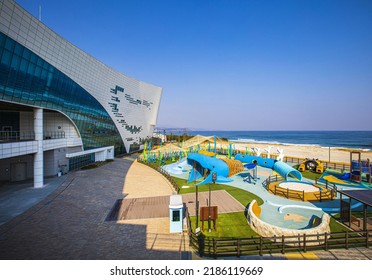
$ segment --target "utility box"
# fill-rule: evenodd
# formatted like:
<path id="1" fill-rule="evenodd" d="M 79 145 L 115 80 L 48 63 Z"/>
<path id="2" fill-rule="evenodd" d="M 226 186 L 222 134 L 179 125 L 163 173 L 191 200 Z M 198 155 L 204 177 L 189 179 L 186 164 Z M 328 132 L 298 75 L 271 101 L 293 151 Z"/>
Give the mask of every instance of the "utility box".
<path id="1" fill-rule="evenodd" d="M 170 233 L 174 233 L 179 232 L 179 233 L 183 232 L 183 221 L 184 209 L 181 195 L 171 195 L 170 198 L 169 208 L 170 212 Z"/>

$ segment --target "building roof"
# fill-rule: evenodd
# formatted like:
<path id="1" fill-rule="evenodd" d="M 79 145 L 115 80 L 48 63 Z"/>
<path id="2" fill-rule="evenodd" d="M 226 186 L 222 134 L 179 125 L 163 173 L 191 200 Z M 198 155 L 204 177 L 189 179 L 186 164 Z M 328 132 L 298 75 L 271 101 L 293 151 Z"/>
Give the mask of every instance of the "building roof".
<path id="1" fill-rule="evenodd" d="M 339 192 L 345 195 L 362 203 L 372 207 L 372 190 L 343 190 Z"/>

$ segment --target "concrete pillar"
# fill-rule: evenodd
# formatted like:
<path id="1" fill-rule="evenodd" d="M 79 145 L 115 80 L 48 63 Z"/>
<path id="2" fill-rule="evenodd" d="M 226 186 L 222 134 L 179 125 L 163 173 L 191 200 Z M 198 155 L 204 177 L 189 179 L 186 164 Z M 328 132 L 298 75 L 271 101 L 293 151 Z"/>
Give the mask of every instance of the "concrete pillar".
<path id="1" fill-rule="evenodd" d="M 37 151 L 34 156 L 34 188 L 42 188 L 44 184 L 44 168 L 43 145 L 43 109 L 35 108 L 34 111 L 34 125 L 35 139 L 37 142 Z"/>

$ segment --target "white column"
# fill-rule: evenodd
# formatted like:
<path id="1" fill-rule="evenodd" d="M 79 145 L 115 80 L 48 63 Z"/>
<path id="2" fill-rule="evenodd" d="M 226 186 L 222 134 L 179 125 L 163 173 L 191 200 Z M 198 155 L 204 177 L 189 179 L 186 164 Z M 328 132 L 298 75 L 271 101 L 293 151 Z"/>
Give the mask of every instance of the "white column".
<path id="1" fill-rule="evenodd" d="M 44 169 L 43 146 L 43 109 L 34 108 L 34 125 L 35 139 L 37 142 L 37 147 L 38 145 L 37 151 L 34 156 L 34 188 L 42 188 L 44 184 Z"/>

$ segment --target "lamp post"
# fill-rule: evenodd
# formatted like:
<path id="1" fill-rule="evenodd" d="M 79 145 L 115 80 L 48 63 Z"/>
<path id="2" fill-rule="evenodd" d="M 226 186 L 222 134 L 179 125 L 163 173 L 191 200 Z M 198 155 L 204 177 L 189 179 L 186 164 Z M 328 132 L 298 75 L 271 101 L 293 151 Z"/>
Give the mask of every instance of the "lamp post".
<path id="1" fill-rule="evenodd" d="M 196 169 L 196 163 L 195 160 L 193 165 L 194 173 L 194 183 L 196 191 L 196 199 L 195 206 L 196 210 L 195 208 L 196 218 L 196 225 L 195 229 L 199 228 L 198 227 L 198 221 L 199 217 L 198 212 L 199 207 L 198 194 L 198 187 L 196 183 L 196 173 L 195 175 Z"/>
<path id="2" fill-rule="evenodd" d="M 209 197 L 208 218 L 208 231 L 211 232 L 211 186 L 209 182 Z M 212 175 L 212 179 L 213 185 L 216 181 L 217 177 L 217 173 L 215 172 L 213 172 Z"/>

